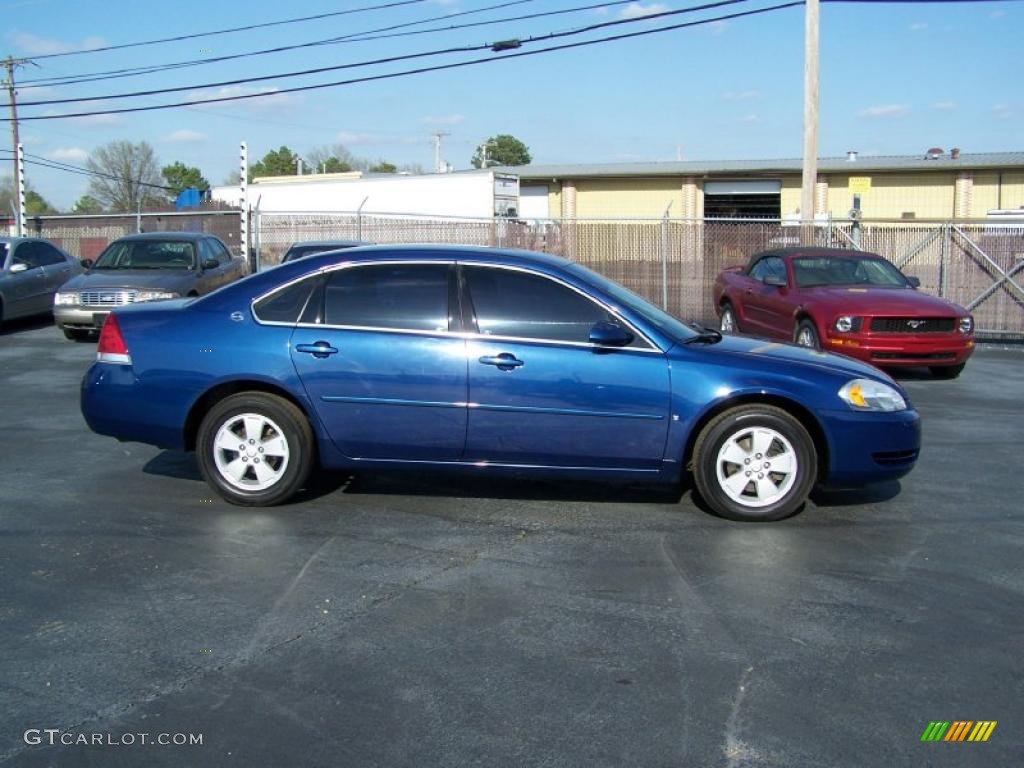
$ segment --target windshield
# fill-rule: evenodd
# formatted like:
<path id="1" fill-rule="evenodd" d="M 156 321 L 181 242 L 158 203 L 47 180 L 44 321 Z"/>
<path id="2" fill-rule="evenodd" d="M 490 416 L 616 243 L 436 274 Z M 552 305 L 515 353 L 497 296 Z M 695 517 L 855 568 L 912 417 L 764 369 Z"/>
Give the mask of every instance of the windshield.
<path id="1" fill-rule="evenodd" d="M 881 258 L 857 258 L 819 256 L 797 258 L 793 259 L 793 271 L 797 287 L 806 287 L 836 285 L 863 285 L 883 287 L 907 287 L 909 283 L 899 270 L 889 262 Z"/>
<path id="2" fill-rule="evenodd" d="M 181 270 L 192 269 L 195 264 L 195 249 L 191 242 L 176 241 L 143 240 L 141 241 L 114 241 L 98 258 L 91 268 L 112 270 L 117 269 L 170 269 Z"/>
<path id="3" fill-rule="evenodd" d="M 570 268 L 583 276 L 589 281 L 595 284 L 611 297 L 620 305 L 629 309 L 642 317 L 671 337 L 680 340 L 691 339 L 698 335 L 694 329 L 621 285 L 577 264 L 573 264 Z"/>

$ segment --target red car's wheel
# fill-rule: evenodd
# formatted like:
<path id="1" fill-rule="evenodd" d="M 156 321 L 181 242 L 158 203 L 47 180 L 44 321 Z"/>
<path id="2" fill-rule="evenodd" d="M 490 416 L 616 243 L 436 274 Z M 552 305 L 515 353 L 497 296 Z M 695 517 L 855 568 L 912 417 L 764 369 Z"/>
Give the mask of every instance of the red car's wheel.
<path id="1" fill-rule="evenodd" d="M 803 319 L 797 324 L 794 336 L 794 340 L 797 345 L 817 350 L 820 349 L 820 339 L 815 325 L 809 319 Z"/>
<path id="2" fill-rule="evenodd" d="M 720 332 L 728 334 L 734 334 L 739 332 L 739 328 L 735 313 L 730 303 L 724 303 L 721 308 L 720 325 Z"/>

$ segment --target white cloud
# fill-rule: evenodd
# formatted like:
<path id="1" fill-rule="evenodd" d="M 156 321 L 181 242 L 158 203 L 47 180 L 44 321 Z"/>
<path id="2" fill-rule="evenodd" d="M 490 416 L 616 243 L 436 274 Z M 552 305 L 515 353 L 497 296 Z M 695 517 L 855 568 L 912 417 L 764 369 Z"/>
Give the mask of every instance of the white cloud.
<path id="1" fill-rule="evenodd" d="M 741 101 L 759 98 L 760 94 L 759 90 L 749 89 L 751 90 L 737 91 L 727 91 L 722 94 L 722 99 L 726 101 Z"/>
<path id="2" fill-rule="evenodd" d="M 432 125 L 438 125 L 451 126 L 460 124 L 466 120 L 465 115 L 458 113 L 439 116 L 427 116 L 421 119 L 421 123 Z"/>
<path id="3" fill-rule="evenodd" d="M 54 160 L 78 162 L 86 160 L 90 154 L 85 150 L 77 147 L 69 148 L 58 148 L 46 153 L 46 158 Z"/>
<path id="4" fill-rule="evenodd" d="M 336 134 L 337 141 L 348 146 L 377 146 L 399 144 L 409 145 L 423 143 L 424 139 L 420 137 L 394 135 L 381 133 L 342 131 Z"/>
<path id="5" fill-rule="evenodd" d="M 668 6 L 662 3 L 652 3 L 645 5 L 640 2 L 634 2 L 625 7 L 619 14 L 619 18 L 628 19 L 633 19 L 640 18 L 665 12 L 669 10 Z"/>
<path id="6" fill-rule="evenodd" d="M 728 30 L 730 26 L 727 21 L 716 21 L 710 23 L 710 27 L 713 34 L 720 35 L 724 33 Z"/>
<path id="7" fill-rule="evenodd" d="M 899 104 L 891 104 L 889 105 L 877 105 L 869 107 L 860 111 L 858 115 L 862 117 L 874 118 L 904 117 L 911 111 L 907 105 Z"/>
<path id="8" fill-rule="evenodd" d="M 918 22 L 910 24 L 909 28 L 912 31 L 922 31 L 928 29 L 928 24 L 925 22 Z"/>
<path id="9" fill-rule="evenodd" d="M 280 93 L 278 87 L 257 87 L 241 85 L 225 86 L 215 89 L 206 89 L 188 92 L 188 100 L 201 99 L 205 101 L 237 97 L 249 97 L 247 98 L 237 98 L 233 101 L 223 102 L 228 105 L 244 106 L 254 110 L 260 110 L 285 106 L 291 106 L 301 103 L 303 98 L 300 94 L 286 93 Z"/>
<path id="10" fill-rule="evenodd" d="M 1006 17 L 1006 11 L 997 9 L 993 11 L 989 14 L 989 18 L 994 19 L 998 19 Z"/>
<path id="11" fill-rule="evenodd" d="M 933 109 L 941 111 L 950 111 L 955 110 L 957 106 L 956 102 L 950 101 L 942 101 L 938 102 L 935 102 L 932 106 Z"/>
<path id="12" fill-rule="evenodd" d="M 740 118 L 739 122 L 745 124 L 757 124 L 761 122 L 761 119 L 759 115 L 752 113 L 744 116 L 745 117 Z"/>
<path id="13" fill-rule="evenodd" d="M 31 55 L 43 55 L 63 53 L 95 49 L 104 46 L 106 42 L 103 38 L 95 36 L 86 37 L 80 42 L 67 42 L 53 38 L 46 38 L 26 32 L 19 32 L 8 36 L 18 48 Z"/>
<path id="14" fill-rule="evenodd" d="M 123 123 L 123 119 L 120 115 L 112 114 L 97 114 L 93 115 L 87 115 L 70 119 L 71 122 L 83 125 L 115 125 Z"/>
<path id="15" fill-rule="evenodd" d="M 189 129 L 179 129 L 165 137 L 164 141 L 175 143 L 186 143 L 201 142 L 206 140 L 206 135 L 200 132 Z"/>
<path id="16" fill-rule="evenodd" d="M 1002 103 L 993 105 L 992 109 L 992 113 L 995 118 L 1002 120 L 1011 118 L 1013 115 L 1013 111 L 1009 104 Z"/>

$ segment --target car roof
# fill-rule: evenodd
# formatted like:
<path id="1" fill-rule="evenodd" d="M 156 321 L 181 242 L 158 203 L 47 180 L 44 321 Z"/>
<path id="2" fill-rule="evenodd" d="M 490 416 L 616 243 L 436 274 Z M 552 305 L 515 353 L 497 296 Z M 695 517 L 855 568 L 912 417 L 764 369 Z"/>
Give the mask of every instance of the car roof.
<path id="1" fill-rule="evenodd" d="M 769 253 L 785 258 L 790 258 L 804 256 L 824 256 L 844 258 L 880 258 L 878 254 L 861 250 L 841 248 L 819 247 L 808 247 L 793 246 L 780 249 L 761 252 Z"/>
<path id="2" fill-rule="evenodd" d="M 572 262 L 559 256 L 518 249 L 502 249 L 479 246 L 422 244 L 401 244 L 397 245 L 377 245 L 356 247 L 346 250 L 343 255 L 336 253 L 317 254 L 305 257 L 301 261 L 307 268 L 337 263 L 340 258 L 346 261 L 372 261 L 386 255 L 387 260 L 413 259 L 432 261 L 461 260 L 529 267 L 549 267 L 563 270 L 571 266 Z"/>
<path id="3" fill-rule="evenodd" d="M 350 239 L 333 239 L 329 240 L 316 240 L 298 241 L 291 244 L 290 248 L 320 247 L 325 246 L 354 247 L 365 245 L 372 245 L 372 242 Z"/>
<path id="4" fill-rule="evenodd" d="M 151 240 L 164 241 L 171 241 L 194 242 L 205 238 L 216 237 L 207 233 L 196 232 L 167 231 L 169 232 L 149 232 L 126 235 L 116 239 L 120 241 L 147 241 Z"/>

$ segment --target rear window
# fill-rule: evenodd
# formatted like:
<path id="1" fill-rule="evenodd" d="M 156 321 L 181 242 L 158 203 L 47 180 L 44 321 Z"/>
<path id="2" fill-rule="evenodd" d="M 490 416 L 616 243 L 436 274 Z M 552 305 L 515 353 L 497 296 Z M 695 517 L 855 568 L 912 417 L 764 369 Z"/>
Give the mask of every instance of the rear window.
<path id="1" fill-rule="evenodd" d="M 310 292 L 320 280 L 319 276 L 307 279 L 285 287 L 256 302 L 253 307 L 254 314 L 260 321 L 267 322 L 293 323 L 297 322 L 308 300 Z"/>

